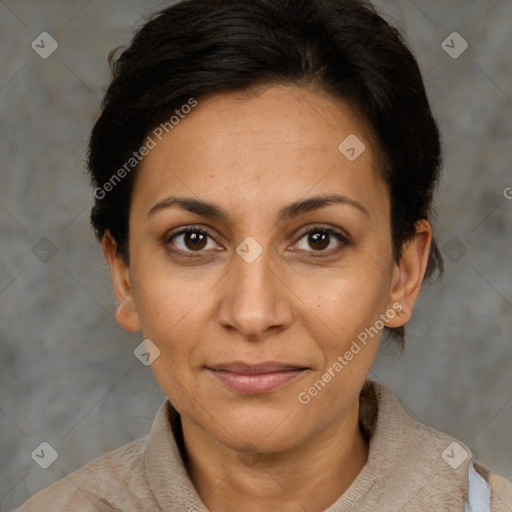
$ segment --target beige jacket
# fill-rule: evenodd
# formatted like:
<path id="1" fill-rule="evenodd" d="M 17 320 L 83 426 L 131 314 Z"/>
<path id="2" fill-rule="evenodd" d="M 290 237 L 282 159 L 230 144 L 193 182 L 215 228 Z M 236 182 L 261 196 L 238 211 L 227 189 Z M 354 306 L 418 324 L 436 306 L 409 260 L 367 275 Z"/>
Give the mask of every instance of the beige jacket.
<path id="1" fill-rule="evenodd" d="M 381 384 L 368 380 L 360 395 L 360 425 L 369 438 L 369 460 L 347 491 L 324 512 L 428 512 L 437 511 L 456 512 L 512 512 L 512 483 L 473 462 L 468 447 L 449 436 L 417 422 L 408 415 L 391 392 Z M 167 399 L 157 413 L 150 435 L 132 442 L 98 458 L 32 497 L 16 512 L 101 512 L 207 512 L 187 474 L 180 453 L 182 443 L 179 416 Z M 471 484 L 469 492 L 472 504 L 468 503 L 468 480 Z"/>

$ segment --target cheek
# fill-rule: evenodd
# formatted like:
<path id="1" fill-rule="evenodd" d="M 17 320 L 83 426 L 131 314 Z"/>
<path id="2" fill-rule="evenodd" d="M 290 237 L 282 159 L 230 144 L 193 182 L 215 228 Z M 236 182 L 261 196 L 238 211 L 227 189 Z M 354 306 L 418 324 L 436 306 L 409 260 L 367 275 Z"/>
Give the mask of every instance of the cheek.
<path id="1" fill-rule="evenodd" d="M 158 381 L 167 394 L 178 401 L 183 386 L 190 387 L 190 367 L 213 314 L 211 299 L 215 294 L 215 287 L 221 277 L 218 273 L 206 268 L 203 270 L 197 267 L 192 271 L 162 262 L 148 254 L 144 257 L 133 258 L 132 270 L 133 280 L 136 285 L 134 289 L 135 304 L 140 318 L 144 337 L 148 338 L 156 344 L 160 351 L 160 355 L 151 366 Z"/>
<path id="2" fill-rule="evenodd" d="M 134 263 L 132 271 L 134 283 L 134 296 L 137 310 L 141 319 L 142 327 L 145 336 L 159 340 L 173 338 L 173 331 L 183 330 L 183 325 L 192 330 L 197 325 L 201 310 L 208 299 L 208 295 L 219 280 L 217 273 L 205 268 L 203 270 L 197 267 L 192 271 L 168 264 L 163 258 L 152 258 L 149 254 L 146 258 L 138 260 L 141 264 Z"/>
<path id="3" fill-rule="evenodd" d="M 327 331 L 339 336 L 343 339 L 353 336 L 363 329 L 373 324 L 380 314 L 384 313 L 388 297 L 390 276 L 382 269 L 369 264 L 366 265 L 352 265 L 332 272 L 327 275 L 314 277 L 306 276 L 295 282 L 298 297 L 305 297 L 304 302 L 311 311 L 311 321 L 319 325 L 324 325 Z"/>
<path id="4" fill-rule="evenodd" d="M 384 325 L 379 315 L 386 314 L 387 297 L 386 293 L 388 279 L 385 273 L 360 273 L 354 267 L 351 272 L 340 272 L 337 278 L 314 280 L 304 280 L 304 290 L 308 289 L 313 307 L 304 307 L 301 314 L 305 329 L 314 341 L 323 361 L 321 366 L 302 391 L 311 399 L 312 406 L 320 414 L 326 415 L 326 411 L 339 411 L 348 403 L 362 386 L 370 371 L 376 357 Z"/>

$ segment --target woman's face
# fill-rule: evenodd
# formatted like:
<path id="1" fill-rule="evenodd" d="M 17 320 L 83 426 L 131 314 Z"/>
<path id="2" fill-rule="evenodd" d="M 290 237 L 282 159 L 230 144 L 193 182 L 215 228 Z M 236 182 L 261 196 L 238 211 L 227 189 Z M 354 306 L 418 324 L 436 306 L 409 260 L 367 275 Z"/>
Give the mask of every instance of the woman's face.
<path id="1" fill-rule="evenodd" d="M 149 152 L 142 163 L 134 188 L 129 221 L 130 267 L 126 267 L 119 256 L 110 259 L 120 306 L 116 318 L 127 330 L 141 330 L 161 352 L 152 364 L 155 377 L 185 421 L 203 430 L 224 445 L 238 450 L 249 443 L 265 453 L 285 450 L 305 442 L 356 410 L 358 395 L 375 358 L 383 324 L 398 326 L 406 322 L 414 301 L 402 291 L 407 277 L 392 256 L 389 191 L 377 174 L 375 155 L 365 127 L 346 104 L 320 93 L 289 86 L 271 86 L 256 94 L 221 94 L 203 100 Z M 406 304 L 400 318 L 395 312 Z M 338 146 L 350 136 L 341 151 Z"/>

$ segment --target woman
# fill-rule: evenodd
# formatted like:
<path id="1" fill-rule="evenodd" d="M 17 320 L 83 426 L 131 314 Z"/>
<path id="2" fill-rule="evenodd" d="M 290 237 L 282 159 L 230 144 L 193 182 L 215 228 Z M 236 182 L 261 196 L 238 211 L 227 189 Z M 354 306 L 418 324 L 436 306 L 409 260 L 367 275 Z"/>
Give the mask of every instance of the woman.
<path id="1" fill-rule="evenodd" d="M 90 218 L 110 267 L 118 305 L 116 319 L 125 330 L 144 333 L 145 344 L 138 355 L 150 365 L 168 398 L 158 412 L 150 435 L 100 457 L 32 498 L 19 511 L 45 510 L 166 511 L 354 511 L 512 511 L 512 483 L 473 462 L 469 449 L 457 440 L 410 419 L 389 390 L 368 378 L 384 330 L 400 344 L 424 279 L 443 269 L 430 222 L 432 199 L 441 166 L 439 136 L 416 61 L 397 33 L 363 0 L 186 0 L 159 13 L 138 31 L 130 47 L 113 63 L 114 76 L 90 139 L 89 165 L 96 199 Z"/>

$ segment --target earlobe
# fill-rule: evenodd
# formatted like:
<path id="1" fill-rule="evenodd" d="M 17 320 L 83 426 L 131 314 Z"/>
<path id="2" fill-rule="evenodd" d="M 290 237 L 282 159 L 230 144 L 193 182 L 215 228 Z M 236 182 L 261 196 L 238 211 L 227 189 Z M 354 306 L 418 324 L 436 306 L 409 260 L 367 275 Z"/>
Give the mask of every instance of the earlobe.
<path id="1" fill-rule="evenodd" d="M 132 332 L 137 332 L 141 330 L 141 325 L 136 307 L 133 299 L 128 299 L 118 305 L 115 316 L 117 322 L 126 330 Z"/>
<path id="2" fill-rule="evenodd" d="M 416 232 L 413 238 L 405 244 L 400 258 L 395 264 L 393 272 L 392 287 L 389 299 L 389 308 L 396 304 L 400 304 L 401 308 L 400 312 L 387 322 L 388 327 L 399 327 L 404 325 L 411 319 L 414 306 L 420 291 L 428 262 L 429 255 L 432 238 L 432 229 L 430 224 L 425 218 L 416 223 Z"/>
<path id="3" fill-rule="evenodd" d="M 104 234 L 102 242 L 103 251 L 109 265 L 115 294 L 118 304 L 115 316 L 118 323 L 125 329 L 131 332 L 136 332 L 141 330 L 141 325 L 134 299 L 130 271 L 129 267 L 117 250 L 117 244 L 110 232 L 107 230 Z"/>

